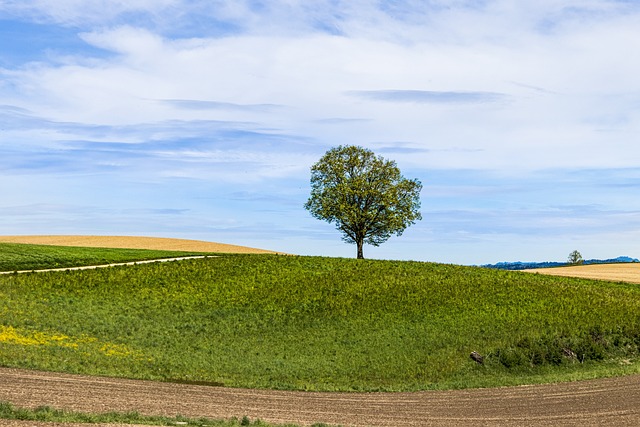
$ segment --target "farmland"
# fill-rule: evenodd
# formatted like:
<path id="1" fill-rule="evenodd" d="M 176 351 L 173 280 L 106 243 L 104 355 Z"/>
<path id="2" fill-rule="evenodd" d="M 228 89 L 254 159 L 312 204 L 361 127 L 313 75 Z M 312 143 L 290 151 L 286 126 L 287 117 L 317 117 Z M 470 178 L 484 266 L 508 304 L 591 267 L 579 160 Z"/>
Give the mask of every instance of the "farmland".
<path id="1" fill-rule="evenodd" d="M 550 268 L 546 268 L 527 270 L 528 272 L 549 275 L 569 277 L 576 277 L 601 280 L 612 281 L 628 282 L 640 284 L 640 263 L 616 263 L 612 264 L 597 264 Z"/>
<path id="2" fill-rule="evenodd" d="M 140 261 L 165 258 L 180 257 L 199 254 L 195 252 L 160 250 L 74 247 L 6 243 L 0 243 L 0 271 L 38 270 L 42 269 L 63 268 L 82 266 L 107 264 L 131 261 Z"/>
<path id="3" fill-rule="evenodd" d="M 93 236 L 71 235 L 19 235 L 17 236 L 0 236 L 0 243 L 12 243 L 54 246 L 67 246 L 89 248 L 105 248 L 138 249 L 206 253 L 276 253 L 272 251 L 242 246 L 197 240 L 138 236 Z"/>
<path id="4" fill-rule="evenodd" d="M 640 297 L 636 286 L 439 264 L 269 255 L 226 255 L 216 258 L 85 271 L 0 276 L 0 366 L 237 387 L 335 391 L 400 391 L 493 386 L 570 380 L 637 372 L 640 340 Z M 473 362 L 468 355 L 475 350 L 485 357 L 483 365 Z"/>

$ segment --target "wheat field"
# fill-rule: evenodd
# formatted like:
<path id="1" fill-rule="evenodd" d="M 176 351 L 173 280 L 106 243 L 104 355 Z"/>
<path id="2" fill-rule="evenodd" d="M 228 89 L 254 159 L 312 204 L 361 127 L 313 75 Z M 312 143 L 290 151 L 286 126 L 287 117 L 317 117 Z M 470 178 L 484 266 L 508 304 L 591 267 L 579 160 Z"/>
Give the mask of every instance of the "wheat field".
<path id="1" fill-rule="evenodd" d="M 640 284 L 640 263 L 618 263 L 614 264 L 597 264 L 537 269 L 524 270 L 525 272 L 558 276 L 574 277 L 592 279 L 636 283 Z"/>
<path id="2" fill-rule="evenodd" d="M 0 242 L 63 246 L 139 249 L 168 250 L 175 251 L 230 253 L 251 253 L 258 254 L 277 253 L 272 251 L 242 246 L 196 240 L 152 237 L 126 236 L 96 236 L 74 235 L 22 235 L 18 236 L 0 236 Z"/>

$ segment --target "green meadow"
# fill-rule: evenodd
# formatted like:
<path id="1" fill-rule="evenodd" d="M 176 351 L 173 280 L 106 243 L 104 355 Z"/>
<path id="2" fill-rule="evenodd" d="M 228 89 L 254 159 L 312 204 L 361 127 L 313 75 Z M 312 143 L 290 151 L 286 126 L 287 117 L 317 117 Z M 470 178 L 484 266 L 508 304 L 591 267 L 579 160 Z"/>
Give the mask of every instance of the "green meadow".
<path id="1" fill-rule="evenodd" d="M 304 390 L 395 391 L 496 386 L 571 380 L 632 373 L 640 371 L 640 292 L 632 285 L 428 263 L 269 255 L 225 255 L 215 258 L 76 271 L 0 275 L 0 366 L 239 387 Z M 484 357 L 484 364 L 476 363 L 469 356 L 474 350 Z"/>
<path id="2" fill-rule="evenodd" d="M 0 271 L 15 271 L 73 267 L 92 265 L 96 265 L 153 259 L 177 257 L 200 254 L 196 253 L 174 251 L 165 251 L 138 249 L 124 249 L 77 247 L 41 245 L 6 243 L 0 243 Z"/>

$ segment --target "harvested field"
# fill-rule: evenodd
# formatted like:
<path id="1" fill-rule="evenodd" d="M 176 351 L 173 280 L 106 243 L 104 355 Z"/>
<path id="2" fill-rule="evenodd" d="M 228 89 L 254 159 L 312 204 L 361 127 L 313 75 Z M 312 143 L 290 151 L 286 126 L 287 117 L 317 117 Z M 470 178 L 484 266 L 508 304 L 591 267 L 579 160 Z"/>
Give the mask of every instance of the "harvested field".
<path id="1" fill-rule="evenodd" d="M 276 253 L 272 251 L 241 246 L 196 240 L 150 237 L 124 236 L 96 236 L 52 235 L 27 235 L 23 236 L 0 236 L 0 242 L 46 245 L 112 248 L 165 250 L 200 252 L 229 253 L 253 253 L 257 254 Z"/>
<path id="2" fill-rule="evenodd" d="M 603 280 L 636 283 L 640 284 L 640 263 L 620 263 L 618 264 L 597 264 L 574 266 L 524 270 L 526 272 L 550 275 Z"/>

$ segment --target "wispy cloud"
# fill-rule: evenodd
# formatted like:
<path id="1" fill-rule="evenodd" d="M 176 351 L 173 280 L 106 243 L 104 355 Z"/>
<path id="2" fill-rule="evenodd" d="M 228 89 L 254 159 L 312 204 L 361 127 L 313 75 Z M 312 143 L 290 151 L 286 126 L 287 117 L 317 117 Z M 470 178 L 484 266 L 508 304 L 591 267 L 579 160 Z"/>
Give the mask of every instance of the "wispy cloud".
<path id="1" fill-rule="evenodd" d="M 422 154 L 453 153 L 465 154 L 472 153 L 480 153 L 484 150 L 480 148 L 462 148 L 458 147 L 442 148 L 433 149 L 426 146 L 420 146 L 419 144 L 398 142 L 390 144 L 386 143 L 375 146 L 375 152 L 386 153 L 397 155 L 413 155 Z"/>
<path id="2" fill-rule="evenodd" d="M 282 107 L 274 104 L 240 104 L 225 102 L 194 100 L 163 100 L 159 102 L 178 108 L 193 110 L 231 110 L 253 112 L 271 112 Z"/>
<path id="3" fill-rule="evenodd" d="M 332 125 L 339 124 L 349 124 L 365 122 L 370 122 L 371 120 L 372 119 L 354 118 L 326 118 L 322 119 L 319 119 L 315 120 L 316 123 Z"/>
<path id="4" fill-rule="evenodd" d="M 413 90 L 372 90 L 368 91 L 354 91 L 348 92 L 349 95 L 361 98 L 386 102 L 409 103 L 459 104 L 492 103 L 506 100 L 508 98 L 505 94 L 492 92 L 456 91 L 435 91 Z"/>
<path id="5" fill-rule="evenodd" d="M 519 251 L 532 253 L 524 258 L 566 257 L 563 239 L 593 248 L 632 247 L 640 236 L 631 232 L 637 225 L 640 145 L 635 142 L 640 131 L 640 60 L 625 48 L 640 39 L 640 3 L 610 0 L 513 2 L 504 0 L 470 1 L 355 1 L 153 0 L 9 0 L 0 2 L 0 171 L 3 180 L 0 214 L 5 210 L 0 232 L 62 231 L 80 225 L 82 230 L 180 234 L 215 239 L 218 234 L 243 243 L 284 245 L 272 248 L 292 252 L 351 255 L 330 226 L 313 220 L 302 207 L 308 195 L 309 168 L 331 145 L 358 144 L 397 161 L 405 176 L 422 180 L 424 221 L 373 252 L 376 256 L 415 257 L 463 262 L 494 262 Z M 11 206 L 34 210 L 34 215 L 12 215 Z"/>
<path id="6" fill-rule="evenodd" d="M 393 39 L 409 39 L 417 34 L 435 36 L 439 34 L 450 37 L 497 35 L 506 27 L 510 30 L 519 28 L 547 33 L 578 24 L 585 25 L 636 13 L 640 8 L 635 1 L 609 0 L 584 2 L 577 0 L 558 2 L 547 0 L 514 6 L 511 2 L 502 0 L 474 1 L 425 1 L 407 0 L 388 2 L 319 0 L 312 2 L 233 0 L 192 1 L 188 0 L 141 0 L 119 1 L 97 0 L 59 0 L 54 3 L 46 0 L 6 0 L 0 6 L 0 17 L 17 17 L 34 22 L 54 23 L 77 28 L 128 24 L 146 28 L 175 37 L 216 37 L 247 33 L 256 34 L 296 34 L 311 32 L 346 36 L 386 34 Z"/>

